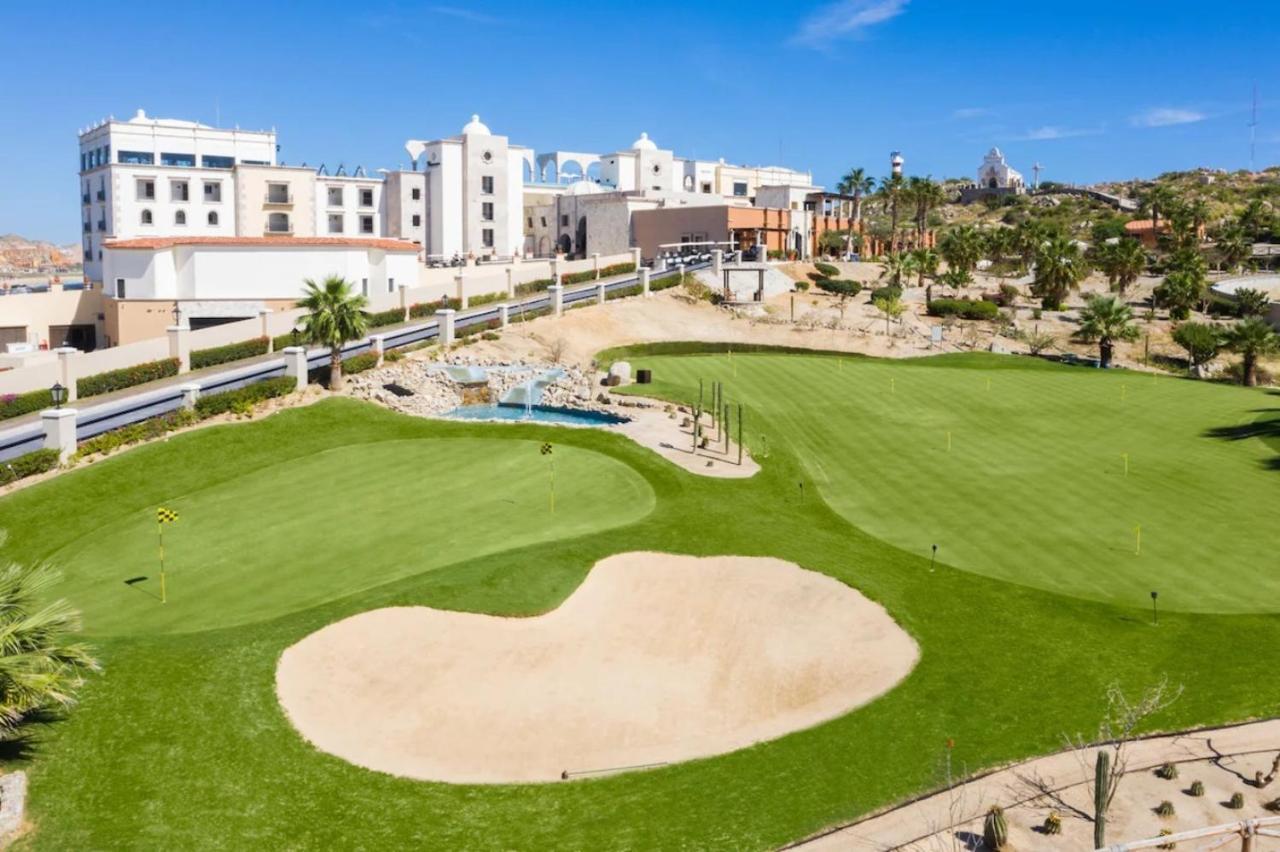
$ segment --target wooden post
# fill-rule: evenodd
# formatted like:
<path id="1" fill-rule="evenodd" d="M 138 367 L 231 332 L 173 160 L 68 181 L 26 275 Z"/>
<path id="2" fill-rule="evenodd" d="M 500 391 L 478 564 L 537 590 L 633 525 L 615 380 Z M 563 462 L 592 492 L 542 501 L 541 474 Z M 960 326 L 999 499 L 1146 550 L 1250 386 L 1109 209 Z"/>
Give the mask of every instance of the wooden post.
<path id="1" fill-rule="evenodd" d="M 730 408 L 728 404 L 724 404 L 723 409 L 722 431 L 723 435 L 724 453 L 728 452 L 730 416 Z"/>
<path id="2" fill-rule="evenodd" d="M 695 454 L 698 448 L 699 434 L 701 426 L 700 421 L 702 412 L 701 402 L 694 412 L 692 435 L 692 450 Z"/>
<path id="3" fill-rule="evenodd" d="M 742 465 L 743 445 L 743 407 L 741 403 L 738 406 L 738 418 L 737 422 L 738 432 L 738 464 Z"/>

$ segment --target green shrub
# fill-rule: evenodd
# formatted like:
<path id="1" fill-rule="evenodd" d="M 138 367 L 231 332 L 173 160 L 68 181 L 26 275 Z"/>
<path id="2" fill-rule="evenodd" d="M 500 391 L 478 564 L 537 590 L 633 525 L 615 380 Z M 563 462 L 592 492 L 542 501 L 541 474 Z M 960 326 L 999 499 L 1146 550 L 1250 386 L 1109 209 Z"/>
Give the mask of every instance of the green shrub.
<path id="1" fill-rule="evenodd" d="M 409 315 L 411 319 L 421 319 L 433 316 L 441 309 L 447 308 L 455 311 L 461 309 L 461 301 L 455 298 L 445 298 L 445 299 L 424 303 L 414 303 L 409 306 Z"/>
<path id="2" fill-rule="evenodd" d="M 643 287 L 639 284 L 613 290 L 606 293 L 606 301 L 611 300 L 636 296 L 641 295 L 643 291 Z"/>
<path id="3" fill-rule="evenodd" d="M 838 295 L 854 296 L 861 292 L 862 288 L 862 283 L 855 281 L 842 279 L 822 278 L 815 282 L 817 287 L 826 292 Z"/>
<path id="4" fill-rule="evenodd" d="M 39 474 L 57 468 L 59 461 L 59 451 L 55 449 L 41 449 L 18 456 L 6 462 L 0 462 L 0 485 L 5 485 L 27 477 Z"/>
<path id="5" fill-rule="evenodd" d="M 805 280 L 795 281 L 795 287 L 798 291 L 803 292 L 807 292 L 811 285 L 811 281 Z"/>
<path id="6" fill-rule="evenodd" d="M 348 375 L 355 374 L 369 370 L 377 366 L 377 355 L 372 352 L 368 352 L 359 354 L 343 360 L 342 365 L 343 372 Z"/>
<path id="7" fill-rule="evenodd" d="M 172 358 L 134 365 L 129 367 L 88 376 L 77 380 L 77 394 L 80 399 L 114 391 L 177 375 L 179 370 L 179 359 Z"/>
<path id="8" fill-rule="evenodd" d="M 544 316 L 552 314 L 552 310 L 549 306 L 531 310 L 514 310 L 510 312 L 509 318 L 512 323 L 528 321 Z"/>
<path id="9" fill-rule="evenodd" d="M 1171 850 L 1176 848 L 1176 843 L 1166 842 L 1167 843 L 1162 843 L 1157 846 L 1158 849 L 1166 850 Z M 1158 837 L 1168 836 L 1172 834 L 1172 830 L 1165 828 L 1160 830 Z"/>
<path id="10" fill-rule="evenodd" d="M 964 299 L 934 299 L 929 305 L 927 310 L 929 315 L 937 317 L 946 317 L 953 316 L 973 320 L 995 320 L 999 314 L 999 306 L 992 302 L 983 300 L 979 301 Z"/>
<path id="11" fill-rule="evenodd" d="M 871 296 L 871 301 L 880 300 L 900 300 L 902 295 L 902 288 L 890 285 L 878 288 L 872 291 Z"/>
<path id="12" fill-rule="evenodd" d="M 272 348 L 274 352 L 279 352 L 288 347 L 295 346 L 293 334 L 290 332 L 284 334 L 278 335 L 272 338 Z M 304 335 L 299 334 L 297 345 L 306 347 L 308 343 Z"/>
<path id="13" fill-rule="evenodd" d="M 487 331 L 481 334 L 481 340 L 494 341 L 501 339 L 501 335 L 495 332 L 491 331 Z"/>
<path id="14" fill-rule="evenodd" d="M 814 267 L 821 276 L 827 278 L 833 278 L 839 275 L 840 271 L 838 267 L 824 262 L 815 262 Z"/>
<path id="15" fill-rule="evenodd" d="M 505 291 L 498 291 L 470 297 L 468 303 L 470 308 L 502 301 L 507 298 Z"/>
<path id="16" fill-rule="evenodd" d="M 242 388 L 201 397 L 196 403 L 195 411 L 200 420 L 219 414 L 234 410 L 237 406 L 252 405 L 269 399 L 287 395 L 296 388 L 296 380 L 292 377 L 279 377 L 265 380 Z"/>
<path id="17" fill-rule="evenodd" d="M 627 262 L 600 267 L 599 278 L 609 277 L 635 272 L 635 264 Z M 579 272 L 573 273 L 565 273 L 561 275 L 561 283 L 567 285 L 581 283 L 594 280 L 598 277 L 593 269 Z"/>
<path id="18" fill-rule="evenodd" d="M 367 313 L 367 326 L 370 328 L 377 328 L 401 323 L 404 321 L 405 311 L 401 308 L 395 308 L 382 311 Z"/>
<path id="19" fill-rule="evenodd" d="M 515 295 L 530 295 L 545 291 L 556 282 L 553 278 L 547 278 L 545 279 L 538 279 L 518 284 L 514 288 Z"/>
<path id="20" fill-rule="evenodd" d="M 767 258 L 771 260 L 778 259 L 782 259 L 784 255 L 782 250 L 769 249 L 767 253 Z"/>
<path id="21" fill-rule="evenodd" d="M 19 394 L 6 394 L 0 395 L 0 420 L 19 416 L 53 406 L 50 389 L 43 389 Z"/>
<path id="22" fill-rule="evenodd" d="M 1190 786 L 1188 792 L 1192 797 L 1202 797 L 1205 792 L 1204 784 L 1198 780 L 1194 780 Z"/>
<path id="23" fill-rule="evenodd" d="M 131 424 L 103 433 L 80 443 L 73 457 L 75 461 L 97 454 L 108 454 L 122 447 L 157 438 L 177 429 L 197 422 L 200 418 L 195 412 L 185 409 L 179 410 Z"/>
<path id="24" fill-rule="evenodd" d="M 692 279 L 695 277 L 690 273 L 684 273 L 682 274 L 674 274 L 664 278 L 651 280 L 651 292 L 660 291 L 684 284 L 687 279 Z"/>
<path id="25" fill-rule="evenodd" d="M 232 362 L 268 353 L 269 341 L 267 337 L 259 337 L 253 339 L 216 347 L 195 350 L 190 353 L 190 364 L 192 371 L 215 365 Z"/>

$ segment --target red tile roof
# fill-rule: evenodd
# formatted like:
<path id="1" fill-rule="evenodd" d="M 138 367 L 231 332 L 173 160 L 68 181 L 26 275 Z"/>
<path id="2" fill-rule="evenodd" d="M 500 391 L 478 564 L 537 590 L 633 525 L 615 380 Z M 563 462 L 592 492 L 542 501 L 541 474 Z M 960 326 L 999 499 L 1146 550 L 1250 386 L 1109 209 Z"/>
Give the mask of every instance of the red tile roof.
<path id="1" fill-rule="evenodd" d="M 1154 230 L 1155 226 L 1153 219 L 1141 219 L 1127 222 L 1124 226 L 1126 231 L 1135 233 Z M 1160 225 L 1161 231 L 1168 230 L 1169 227 L 1167 219 L 1162 219 Z"/>
<path id="2" fill-rule="evenodd" d="M 117 240 L 104 243 L 104 248 L 126 250 L 151 250 L 171 248 L 177 246 L 244 247 L 267 247 L 296 248 L 317 247 L 374 249 L 398 252 L 421 252 L 421 246 L 408 241 L 383 238 L 307 237 L 265 236 L 261 237 L 164 237 Z"/>

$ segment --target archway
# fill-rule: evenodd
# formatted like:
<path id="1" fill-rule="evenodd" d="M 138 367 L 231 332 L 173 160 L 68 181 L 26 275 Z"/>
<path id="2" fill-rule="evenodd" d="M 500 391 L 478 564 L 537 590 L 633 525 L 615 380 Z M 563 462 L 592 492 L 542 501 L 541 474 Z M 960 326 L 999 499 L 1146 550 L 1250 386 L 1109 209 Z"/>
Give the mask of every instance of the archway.
<path id="1" fill-rule="evenodd" d="M 587 256 L 587 222 L 585 217 L 580 217 L 577 224 L 576 233 L 576 248 L 578 255 L 584 258 Z"/>
<path id="2" fill-rule="evenodd" d="M 558 242 L 559 252 L 567 256 L 571 253 L 572 245 L 571 237 L 567 234 L 562 234 L 560 237 Z"/>
<path id="3" fill-rule="evenodd" d="M 596 161 L 591 163 L 587 168 L 585 175 L 587 179 L 598 184 L 600 182 L 602 175 L 602 170 L 600 162 Z"/>
<path id="4" fill-rule="evenodd" d="M 562 184 L 568 184 L 584 178 L 584 173 L 582 165 L 575 160 L 565 160 L 560 163 L 558 178 L 558 182 Z"/>

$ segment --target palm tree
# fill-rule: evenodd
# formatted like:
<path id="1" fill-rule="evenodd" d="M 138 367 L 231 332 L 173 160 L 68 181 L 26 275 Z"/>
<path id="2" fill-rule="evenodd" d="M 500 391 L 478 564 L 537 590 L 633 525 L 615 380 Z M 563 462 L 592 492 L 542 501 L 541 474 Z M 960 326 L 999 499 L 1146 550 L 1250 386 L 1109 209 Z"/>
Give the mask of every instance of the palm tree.
<path id="1" fill-rule="evenodd" d="M 984 239 L 981 232 L 972 226 L 963 225 L 948 230 L 939 241 L 939 252 L 950 268 L 960 269 L 967 273 L 972 273 L 982 256 Z"/>
<path id="2" fill-rule="evenodd" d="M 905 255 L 891 254 L 884 261 L 880 279 L 888 279 L 891 285 L 901 289 L 903 278 L 911 273 L 912 269 Z"/>
<path id="3" fill-rule="evenodd" d="M 1229 224 L 1222 230 L 1217 239 L 1215 248 L 1224 269 L 1237 270 L 1252 254 L 1252 244 L 1244 228 L 1238 222 Z"/>
<path id="4" fill-rule="evenodd" d="M 1203 275 L 1189 269 L 1174 269 L 1168 273 L 1162 283 L 1155 288 L 1152 295 L 1156 303 L 1169 309 L 1170 318 L 1176 320 L 1184 320 L 1189 317 L 1192 309 L 1203 301 L 1206 285 L 1206 281 Z"/>
<path id="5" fill-rule="evenodd" d="M 1031 285 L 1032 293 L 1041 299 L 1043 307 L 1050 309 L 1059 309 L 1070 290 L 1075 289 L 1088 273 L 1088 265 L 1077 243 L 1063 236 L 1054 236 L 1038 250 L 1035 271 L 1035 277 Z"/>
<path id="6" fill-rule="evenodd" d="M 972 277 L 969 272 L 957 267 L 950 267 L 938 277 L 938 281 L 943 285 L 953 288 L 957 292 L 964 287 L 969 285 L 972 281 Z"/>
<path id="7" fill-rule="evenodd" d="M 906 183 L 901 175 L 895 173 L 881 180 L 878 192 L 879 197 L 889 212 L 891 220 L 890 237 L 890 255 L 896 254 L 898 244 L 899 203 L 902 198 Z"/>
<path id="8" fill-rule="evenodd" d="M 1153 225 L 1153 233 L 1159 234 L 1160 216 L 1176 204 L 1176 199 L 1171 189 L 1163 185 L 1156 185 L 1146 195 L 1146 205 L 1150 208 Z"/>
<path id="9" fill-rule="evenodd" d="M 996 268 L 997 273 L 1003 279 L 1003 270 L 1002 261 L 1014 250 L 1014 233 L 1010 228 L 1002 227 L 996 227 L 984 232 L 983 236 L 985 252 Z"/>
<path id="10" fill-rule="evenodd" d="M 1098 265 L 1107 277 L 1112 290 L 1122 296 L 1128 286 L 1132 285 L 1146 268 L 1147 258 L 1140 242 L 1136 239 L 1124 237 L 1112 243 L 1104 243 L 1097 253 Z"/>
<path id="11" fill-rule="evenodd" d="M 1252 316 L 1265 316 L 1269 311 L 1271 299 L 1267 292 L 1251 288 L 1240 288 L 1235 293 L 1236 312 L 1239 317 L 1244 318 Z"/>
<path id="12" fill-rule="evenodd" d="M 1273 353 L 1280 349 L 1280 337 L 1274 332 L 1266 321 L 1258 317 L 1250 317 L 1240 321 L 1226 331 L 1225 338 L 1226 347 L 1242 356 L 1242 381 L 1247 386 L 1254 386 L 1257 382 L 1257 363 L 1260 357 Z"/>
<path id="13" fill-rule="evenodd" d="M 1259 198 L 1252 198 L 1238 216 L 1239 222 L 1246 232 L 1251 240 L 1256 241 L 1261 230 L 1266 226 L 1269 216 L 1266 204 Z"/>
<path id="14" fill-rule="evenodd" d="M 873 299 L 873 306 L 884 315 L 886 323 L 886 336 L 890 336 L 890 324 L 891 320 L 896 319 L 902 315 L 905 311 L 905 307 L 897 296 L 888 296 Z"/>
<path id="15" fill-rule="evenodd" d="M 936 250 L 929 248 L 917 248 L 907 254 L 907 263 L 910 270 L 918 276 L 918 286 L 925 286 L 926 298 L 926 305 L 932 302 L 932 284 L 937 275 L 940 263 L 940 256 Z M 929 285 L 925 285 L 925 278 L 929 278 Z"/>
<path id="16" fill-rule="evenodd" d="M 366 297 L 354 293 L 352 284 L 339 276 L 329 276 L 318 285 L 311 279 L 304 280 L 304 297 L 296 303 L 296 307 L 305 310 L 301 324 L 309 342 L 330 347 L 331 368 L 329 385 L 331 390 L 340 391 L 343 385 L 342 366 L 342 348 L 345 343 L 363 337 L 367 328 Z"/>
<path id="17" fill-rule="evenodd" d="M 860 221 L 861 217 L 861 204 L 863 196 L 872 192 L 875 187 L 875 179 L 867 174 L 864 168 L 859 167 L 851 169 L 843 176 L 837 185 L 837 191 L 842 194 L 853 195 L 853 218 L 855 222 Z"/>
<path id="18" fill-rule="evenodd" d="M 905 195 L 915 206 L 916 242 L 916 248 L 923 246 L 924 236 L 927 226 L 928 214 L 946 201 L 946 195 L 941 185 L 928 177 L 913 176 L 908 180 Z"/>
<path id="19" fill-rule="evenodd" d="M 1209 214 L 1209 206 L 1205 199 L 1200 196 L 1196 196 L 1192 201 L 1187 204 L 1186 211 L 1190 217 L 1193 227 L 1197 232 L 1206 225 Z"/>
<path id="20" fill-rule="evenodd" d="M 1080 316 L 1081 324 L 1073 336 L 1084 342 L 1097 342 L 1099 347 L 1099 363 L 1102 368 L 1108 368 L 1112 361 L 1115 341 L 1135 341 L 1140 335 L 1138 327 L 1132 323 L 1133 315 L 1130 307 L 1115 296 L 1095 296 L 1088 301 Z"/>
<path id="21" fill-rule="evenodd" d="M 29 567 L 12 564 L 0 571 L 0 739 L 12 739 L 24 720 L 38 714 L 69 707 L 74 703 L 74 692 L 89 672 L 97 671 L 100 667 L 85 645 L 68 641 L 68 635 L 80 629 L 79 614 L 63 600 L 46 603 L 49 593 L 60 581 L 59 575 L 45 566 Z"/>

